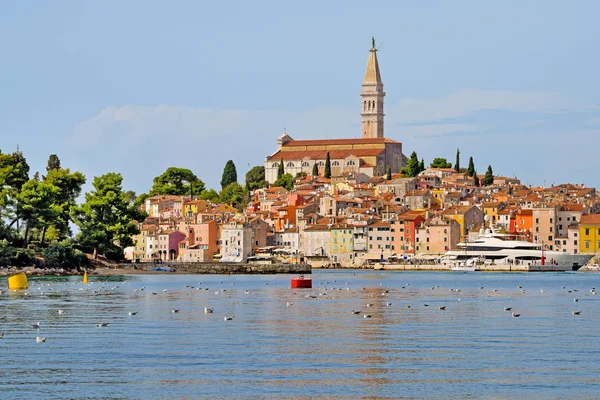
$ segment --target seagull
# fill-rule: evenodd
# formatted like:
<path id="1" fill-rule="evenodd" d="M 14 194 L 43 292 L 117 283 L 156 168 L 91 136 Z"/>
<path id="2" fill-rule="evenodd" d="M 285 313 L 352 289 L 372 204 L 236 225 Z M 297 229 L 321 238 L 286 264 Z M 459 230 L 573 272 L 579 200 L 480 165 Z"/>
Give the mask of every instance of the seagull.
<path id="1" fill-rule="evenodd" d="M 105 322 L 104 323 L 100 323 L 96 324 L 96 327 L 104 327 L 108 326 L 109 323 Z"/>
<path id="2" fill-rule="evenodd" d="M 293 303 L 291 302 L 286 302 L 286 306 L 289 307 L 293 305 Z"/>
<path id="3" fill-rule="evenodd" d="M 361 312 L 362 311 L 352 310 L 352 314 L 357 315 L 359 315 Z"/>
<path id="4" fill-rule="evenodd" d="M 156 292 L 152 292 L 152 295 L 156 295 L 159 293 Z"/>
<path id="5" fill-rule="evenodd" d="M 0 338 L 1 340 L 4 336 L 4 332 L 0 333 Z"/>
<path id="6" fill-rule="evenodd" d="M 407 309 L 412 307 L 409 305 L 406 306 Z"/>
<path id="7" fill-rule="evenodd" d="M 391 302 L 387 302 L 386 305 L 386 306 L 390 306 L 393 304 Z"/>
<path id="8" fill-rule="evenodd" d="M 541 293 L 545 293 L 547 291 L 543 289 L 540 290 Z"/>
<path id="9" fill-rule="evenodd" d="M 363 317 L 366 318 L 371 318 L 373 317 L 369 314 L 364 314 Z"/>
<path id="10" fill-rule="evenodd" d="M 172 309 L 172 313 L 179 313 L 180 310 L 178 309 Z"/>
<path id="11" fill-rule="evenodd" d="M 215 312 L 214 311 L 214 309 L 213 308 L 209 308 L 205 306 L 204 309 L 205 313 L 208 314 Z"/>
<path id="12" fill-rule="evenodd" d="M 63 314 L 64 312 L 64 310 L 60 309 L 58 310 L 58 314 Z"/>
<path id="13" fill-rule="evenodd" d="M 520 317 L 520 314 L 514 312 L 513 311 L 512 316 L 516 318 L 516 317 Z"/>
<path id="14" fill-rule="evenodd" d="M 375 304 L 372 303 L 367 303 L 367 307 L 371 307 Z"/>
<path id="15" fill-rule="evenodd" d="M 580 315 L 581 313 L 581 311 L 573 311 L 572 314 L 575 315 Z"/>
<path id="16" fill-rule="evenodd" d="M 40 322 L 35 323 L 37 324 L 31 324 L 32 327 L 36 329 L 40 329 Z"/>
<path id="17" fill-rule="evenodd" d="M 129 312 L 128 314 L 129 316 L 133 316 L 137 315 L 138 312 Z"/>
<path id="18" fill-rule="evenodd" d="M 39 343 L 46 342 L 46 338 L 38 337 L 36 337 L 36 342 Z"/>
<path id="19" fill-rule="evenodd" d="M 574 302 L 578 302 L 578 298 L 574 298 L 573 300 Z"/>
<path id="20" fill-rule="evenodd" d="M 247 290 L 244 291 L 245 294 L 249 294 L 249 291 Z"/>
<path id="21" fill-rule="evenodd" d="M 426 307 L 428 307 L 430 305 L 426 303 L 426 304 L 423 305 Z"/>
<path id="22" fill-rule="evenodd" d="M 439 310 L 445 310 L 446 308 L 446 306 L 441 306 L 440 305 Z"/>
<path id="23" fill-rule="evenodd" d="M 224 321 L 230 321 L 234 319 L 234 316 L 225 316 L 224 319 Z"/>
<path id="24" fill-rule="evenodd" d="M 504 311 L 511 311 L 512 309 L 512 307 L 504 307 Z"/>

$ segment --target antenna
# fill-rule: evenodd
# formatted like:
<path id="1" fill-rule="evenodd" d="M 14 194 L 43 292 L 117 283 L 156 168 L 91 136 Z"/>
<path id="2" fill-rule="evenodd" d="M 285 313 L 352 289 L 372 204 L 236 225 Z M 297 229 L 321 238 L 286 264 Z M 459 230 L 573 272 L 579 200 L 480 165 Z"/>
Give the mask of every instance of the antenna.
<path id="1" fill-rule="evenodd" d="M 382 46 L 384 43 L 384 41 L 383 41 L 379 44 L 380 45 L 376 47 L 376 50 L 379 51 L 379 50 Z"/>

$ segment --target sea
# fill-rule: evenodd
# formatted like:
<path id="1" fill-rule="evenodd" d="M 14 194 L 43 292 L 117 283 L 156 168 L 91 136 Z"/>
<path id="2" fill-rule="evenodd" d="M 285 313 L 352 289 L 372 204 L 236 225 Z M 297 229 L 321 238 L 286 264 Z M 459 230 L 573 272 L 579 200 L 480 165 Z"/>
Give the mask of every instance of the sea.
<path id="1" fill-rule="evenodd" d="M 600 294 L 600 275 L 595 273 L 515 273 L 318 270 L 313 275 L 313 289 L 290 289 L 290 275 L 141 275 L 102 277 L 90 276 L 88 285 L 81 282 L 81 277 L 32 277 L 28 292 L 8 292 L 5 280 L 0 282 L 0 334 L 0 399 L 384 399 L 600 399 Z M 205 307 L 215 311 L 206 314 Z"/>

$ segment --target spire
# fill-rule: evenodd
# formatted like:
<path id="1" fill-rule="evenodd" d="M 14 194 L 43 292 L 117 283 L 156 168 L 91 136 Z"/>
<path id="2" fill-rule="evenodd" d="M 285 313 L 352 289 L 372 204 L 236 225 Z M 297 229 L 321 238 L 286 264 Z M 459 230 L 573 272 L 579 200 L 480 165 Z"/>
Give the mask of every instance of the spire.
<path id="1" fill-rule="evenodd" d="M 363 84 L 382 84 L 381 79 L 377 57 L 376 53 L 377 49 L 375 45 L 375 40 L 372 36 L 372 47 L 371 47 L 367 66 Z"/>

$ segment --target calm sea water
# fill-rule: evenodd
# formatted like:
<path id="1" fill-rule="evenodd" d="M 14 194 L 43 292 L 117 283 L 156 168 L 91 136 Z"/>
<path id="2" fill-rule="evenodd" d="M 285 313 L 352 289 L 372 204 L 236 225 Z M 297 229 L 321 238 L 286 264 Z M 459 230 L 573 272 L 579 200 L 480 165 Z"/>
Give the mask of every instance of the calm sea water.
<path id="1" fill-rule="evenodd" d="M 200 276 L 164 275 L 91 278 L 89 286 L 79 283 L 80 278 L 31 278 L 29 295 L 4 292 L 0 297 L 0 329 L 6 334 L 0 342 L 0 399 L 67 399 L 318 398 L 344 399 L 431 398 L 557 398 L 600 398 L 600 295 L 594 296 L 589 290 L 600 287 L 600 275 L 591 273 L 446 273 L 316 271 L 313 290 L 290 290 L 288 276 Z M 352 309 L 368 313 L 372 318 L 352 314 Z M 519 318 L 512 317 L 506 306 L 521 314 Z M 36 343 L 36 336 L 47 337 L 47 343 Z M 205 314 L 204 306 L 215 308 L 213 314 Z M 29 324 L 41 322 L 39 332 Z M 234 316 L 233 321 L 224 321 L 224 316 Z M 106 328 L 95 326 L 108 321 Z M 6 279 L 0 285 L 6 290 Z"/>

